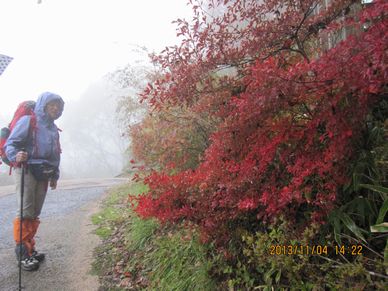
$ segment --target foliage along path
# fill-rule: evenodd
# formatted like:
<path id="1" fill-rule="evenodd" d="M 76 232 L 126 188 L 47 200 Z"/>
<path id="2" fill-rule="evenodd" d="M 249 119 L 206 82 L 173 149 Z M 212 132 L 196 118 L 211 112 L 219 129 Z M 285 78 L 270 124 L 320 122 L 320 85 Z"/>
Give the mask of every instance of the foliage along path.
<path id="1" fill-rule="evenodd" d="M 151 110 L 142 121 L 130 127 L 127 133 L 131 136 L 135 163 L 142 161 L 146 170 L 137 177 L 149 187 L 149 191 L 140 196 L 133 196 L 137 214 L 144 219 L 155 218 L 163 224 L 197 229 L 203 242 L 216 247 L 210 254 L 223 258 L 226 265 L 213 271 L 235 288 L 308 288 L 361 289 L 367 286 L 371 289 L 381 287 L 388 277 L 388 247 L 386 217 L 388 206 L 388 97 L 387 93 L 388 3 L 383 0 L 365 1 L 343 0 L 330 1 L 318 0 L 292 1 L 221 0 L 209 1 L 192 0 L 193 16 L 190 22 L 183 19 L 177 19 L 177 34 L 183 39 L 179 45 L 169 47 L 152 58 L 158 69 L 149 79 L 149 84 L 140 95 L 143 103 L 147 103 Z M 305 253 L 288 255 L 284 250 L 296 245 L 328 247 L 332 251 L 326 256 Z M 280 246 L 282 256 L 269 255 L 270 246 Z M 362 255 L 353 255 L 349 249 L 363 245 Z M 336 246 L 348 250 L 335 253 Z M 125 114 L 129 107 L 122 106 Z"/>

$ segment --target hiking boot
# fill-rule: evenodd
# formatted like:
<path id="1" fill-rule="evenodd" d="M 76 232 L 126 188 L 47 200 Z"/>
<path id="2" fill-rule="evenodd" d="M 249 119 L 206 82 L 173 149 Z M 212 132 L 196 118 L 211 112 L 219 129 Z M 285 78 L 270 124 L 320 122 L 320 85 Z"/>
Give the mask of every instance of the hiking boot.
<path id="1" fill-rule="evenodd" d="M 20 245 L 21 244 L 17 244 L 15 248 L 15 252 L 17 261 L 20 261 L 20 256 L 21 254 L 21 259 L 23 260 L 27 258 L 29 258 L 28 250 L 24 244 Z M 21 246 L 21 250 L 20 248 Z"/>
<path id="2" fill-rule="evenodd" d="M 21 268 L 26 271 L 36 271 L 39 267 L 39 261 L 32 257 L 29 257 L 24 259 L 20 261 L 21 265 Z"/>
<path id="3" fill-rule="evenodd" d="M 39 253 L 39 252 L 34 250 L 32 253 L 31 257 L 35 259 L 40 263 L 41 262 L 45 259 L 45 254 L 43 253 Z"/>
<path id="4" fill-rule="evenodd" d="M 22 245 L 18 244 L 15 246 L 16 259 L 17 257 L 18 267 L 20 263 L 22 269 L 26 271 L 34 271 L 38 269 L 39 267 L 39 261 L 35 258 L 31 256 L 28 255 L 28 251 L 25 245 L 23 243 Z M 20 256 L 20 252 L 21 251 L 21 259 Z M 20 246 L 21 246 L 21 250 L 20 250 Z"/>

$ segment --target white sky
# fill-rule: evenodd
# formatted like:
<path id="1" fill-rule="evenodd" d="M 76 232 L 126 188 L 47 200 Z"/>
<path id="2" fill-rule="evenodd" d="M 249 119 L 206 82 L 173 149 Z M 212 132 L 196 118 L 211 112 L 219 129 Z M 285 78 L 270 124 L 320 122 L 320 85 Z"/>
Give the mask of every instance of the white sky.
<path id="1" fill-rule="evenodd" d="M 187 0 L 43 0 L 38 4 L 39 0 L 0 0 L 0 53 L 15 58 L 0 77 L 0 119 L 9 119 L 19 102 L 29 99 L 36 100 L 39 94 L 45 91 L 51 91 L 57 93 L 63 97 L 65 101 L 77 100 L 93 81 L 95 82 L 107 73 L 132 61 L 134 57 L 131 51 L 134 45 L 146 46 L 150 51 L 160 51 L 166 46 L 178 43 L 176 35 L 176 25 L 170 22 L 179 18 L 191 19 L 191 9 L 187 4 Z"/>

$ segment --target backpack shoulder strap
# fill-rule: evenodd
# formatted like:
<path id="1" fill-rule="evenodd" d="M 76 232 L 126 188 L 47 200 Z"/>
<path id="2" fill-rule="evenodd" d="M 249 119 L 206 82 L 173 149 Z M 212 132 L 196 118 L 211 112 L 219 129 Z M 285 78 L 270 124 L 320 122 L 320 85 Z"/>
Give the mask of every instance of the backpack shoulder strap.
<path id="1" fill-rule="evenodd" d="M 37 120 L 36 116 L 32 111 L 32 114 L 30 116 L 29 130 L 29 134 L 32 138 L 33 148 L 32 154 L 37 154 L 38 152 L 38 145 L 36 141 L 37 124 Z"/>

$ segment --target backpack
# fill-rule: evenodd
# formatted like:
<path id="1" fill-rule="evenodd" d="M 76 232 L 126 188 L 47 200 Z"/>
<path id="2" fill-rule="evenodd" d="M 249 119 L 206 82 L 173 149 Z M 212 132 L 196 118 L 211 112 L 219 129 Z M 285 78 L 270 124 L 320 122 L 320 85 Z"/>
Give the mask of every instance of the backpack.
<path id="1" fill-rule="evenodd" d="M 1 129 L 0 136 L 0 164 L 3 162 L 8 165 L 12 167 L 12 163 L 8 159 L 5 153 L 5 145 L 9 136 L 20 118 L 27 115 L 31 116 L 30 125 L 30 131 L 36 128 L 36 118 L 34 112 L 36 101 L 24 101 L 18 105 L 17 109 L 14 114 L 12 120 L 8 126 Z"/>

